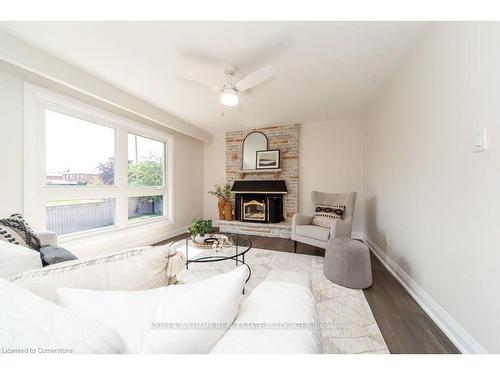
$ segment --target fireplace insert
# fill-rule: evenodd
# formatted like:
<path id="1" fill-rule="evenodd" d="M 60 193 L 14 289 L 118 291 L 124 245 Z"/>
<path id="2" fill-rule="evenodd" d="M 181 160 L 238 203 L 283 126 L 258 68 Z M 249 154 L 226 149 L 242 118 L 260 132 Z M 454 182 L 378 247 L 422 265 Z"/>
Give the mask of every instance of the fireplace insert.
<path id="1" fill-rule="evenodd" d="M 260 194 L 236 194 L 235 205 L 235 220 L 251 222 L 276 223 L 283 221 L 283 202 L 282 195 Z"/>
<path id="2" fill-rule="evenodd" d="M 243 197 L 243 208 L 242 212 L 243 220 L 260 221 L 266 221 L 267 217 L 267 206 L 265 198 L 247 199 Z"/>
<path id="3" fill-rule="evenodd" d="M 278 223 L 283 221 L 283 195 L 287 193 L 285 181 L 281 180 L 248 180 L 244 181 L 235 181 L 231 190 L 236 194 L 235 201 L 235 220 L 251 222 L 270 223 Z"/>

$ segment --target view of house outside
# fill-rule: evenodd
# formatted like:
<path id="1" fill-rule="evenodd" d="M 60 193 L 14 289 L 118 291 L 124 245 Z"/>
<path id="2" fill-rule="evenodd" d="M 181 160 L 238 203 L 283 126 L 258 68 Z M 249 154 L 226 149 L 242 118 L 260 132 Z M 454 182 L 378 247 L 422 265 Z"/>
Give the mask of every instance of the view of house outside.
<path id="1" fill-rule="evenodd" d="M 115 129 L 53 111 L 46 110 L 46 182 L 47 186 L 75 188 L 114 186 L 115 182 Z M 47 229 L 52 230 L 59 234 L 71 233 L 109 226 L 115 224 L 115 199 L 105 199 L 89 199 L 57 200 L 48 202 L 46 208 Z M 128 138 L 128 186 L 164 186 L 165 170 L 165 143 L 129 133 Z M 129 224 L 163 215 L 163 195 L 131 197 L 128 200 L 128 214 Z"/>

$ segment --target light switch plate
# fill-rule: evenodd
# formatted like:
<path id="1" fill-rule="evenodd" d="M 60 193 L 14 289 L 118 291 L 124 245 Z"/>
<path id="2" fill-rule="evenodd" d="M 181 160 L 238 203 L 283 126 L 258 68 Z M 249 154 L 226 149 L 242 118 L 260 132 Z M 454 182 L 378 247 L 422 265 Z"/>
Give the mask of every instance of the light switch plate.
<path id="1" fill-rule="evenodd" d="M 482 128 L 480 129 L 476 129 L 474 132 L 474 152 L 478 152 L 485 151 L 487 150 L 486 133 L 486 128 Z"/>

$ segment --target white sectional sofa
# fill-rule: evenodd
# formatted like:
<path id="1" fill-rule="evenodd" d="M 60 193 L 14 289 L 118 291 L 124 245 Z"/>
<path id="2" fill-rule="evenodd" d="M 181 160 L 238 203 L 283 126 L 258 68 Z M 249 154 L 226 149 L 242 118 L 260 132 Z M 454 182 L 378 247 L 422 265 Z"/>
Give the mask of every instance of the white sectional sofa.
<path id="1" fill-rule="evenodd" d="M 210 353 L 215 354 L 244 353 L 321 353 L 321 337 L 312 293 L 308 276 L 274 271 L 245 298 L 240 293 L 247 276 L 236 275 L 244 271 L 237 270 L 192 284 L 174 285 L 176 274 L 183 268 L 185 260 L 182 254 L 171 254 L 166 247 L 142 247 L 99 256 L 61 263 L 43 268 L 34 261 L 34 251 L 26 248 L 14 250 L 30 252 L 30 266 L 35 268 L 7 278 L 0 279 L 0 346 L 6 348 L 33 348 L 50 352 L 51 348 L 66 348 L 69 353 Z M 214 336 L 217 332 L 198 327 L 194 329 L 155 331 L 151 328 L 155 318 L 162 324 L 200 322 L 205 318 L 217 323 L 221 318 L 226 324 L 218 336 Z M 57 244 L 57 236 L 50 233 L 40 235 L 43 243 Z M 13 247 L 0 243 L 0 252 Z M 0 253 L 0 270 L 4 259 Z"/>

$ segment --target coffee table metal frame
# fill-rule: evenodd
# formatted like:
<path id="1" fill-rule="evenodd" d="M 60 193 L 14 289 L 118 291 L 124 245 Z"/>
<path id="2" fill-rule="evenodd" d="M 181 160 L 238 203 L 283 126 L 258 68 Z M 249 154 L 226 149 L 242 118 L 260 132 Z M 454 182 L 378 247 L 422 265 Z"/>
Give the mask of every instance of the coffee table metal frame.
<path id="1" fill-rule="evenodd" d="M 171 246 L 180 242 L 181 241 L 185 241 L 186 257 L 186 270 L 189 270 L 189 263 L 207 263 L 224 261 L 229 260 L 234 260 L 236 265 L 243 265 L 247 267 L 249 271 L 249 274 L 245 282 L 246 284 L 251 276 L 252 271 L 248 264 L 245 261 L 245 255 L 252 247 L 252 242 L 248 237 L 233 233 L 219 233 L 227 236 L 233 244 L 235 248 L 235 254 L 225 254 L 201 256 L 201 257 L 193 259 L 189 259 L 189 241 L 193 241 L 189 237 L 184 240 L 178 241 L 171 245 Z M 240 244 L 240 239 L 249 242 L 245 245 Z M 239 250 L 243 249 L 243 251 Z"/>

